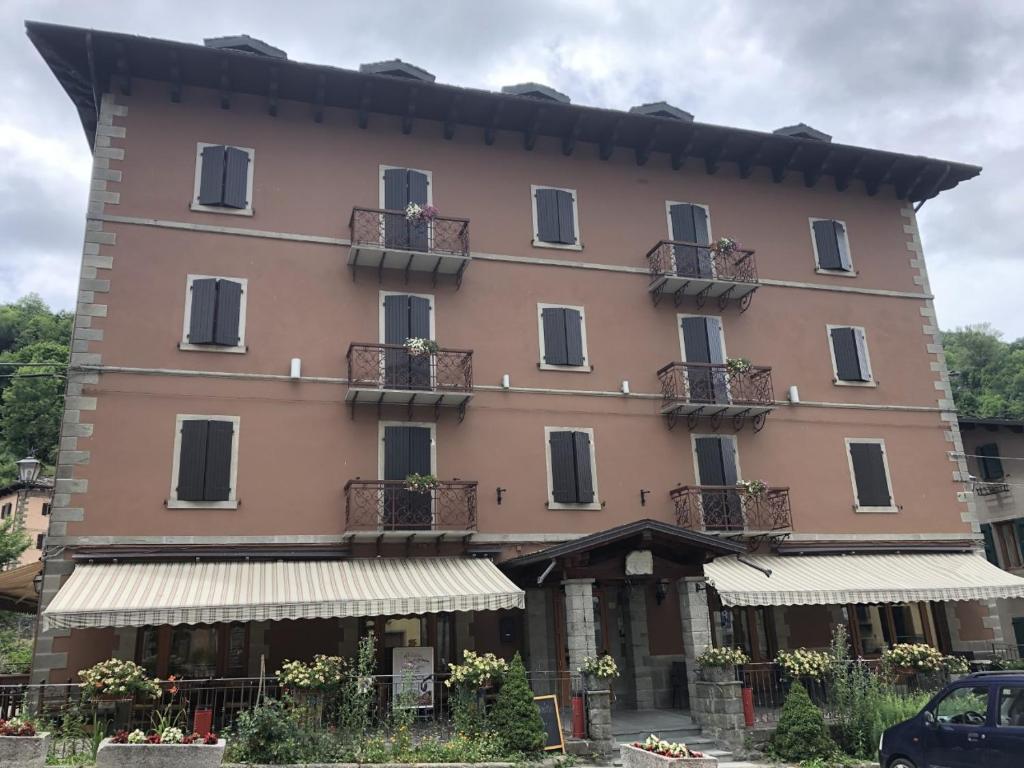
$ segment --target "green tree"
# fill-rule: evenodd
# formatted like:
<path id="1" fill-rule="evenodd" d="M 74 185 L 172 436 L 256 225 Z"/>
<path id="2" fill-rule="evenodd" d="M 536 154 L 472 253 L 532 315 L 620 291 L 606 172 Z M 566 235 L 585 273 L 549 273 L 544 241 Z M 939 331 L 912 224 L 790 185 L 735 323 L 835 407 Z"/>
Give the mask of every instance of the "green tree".
<path id="1" fill-rule="evenodd" d="M 518 651 L 510 664 L 495 704 L 489 716 L 493 729 L 501 738 L 510 752 L 526 754 L 536 753 L 542 749 L 546 735 L 544 725 L 527 678 L 526 671 Z"/>
<path id="2" fill-rule="evenodd" d="M 943 343 L 950 371 L 954 398 L 958 411 L 963 415 L 984 418 L 1001 418 L 1024 419 L 1024 338 L 1011 342 L 1003 341 L 1000 333 L 987 323 L 960 328 L 943 334 Z"/>
<path id="3" fill-rule="evenodd" d="M 3 453 L 21 458 L 32 453 L 49 465 L 56 462 L 62 412 L 64 381 L 63 372 L 67 362 L 68 348 L 56 341 L 38 341 L 6 356 L 12 366 L 2 365 L 0 372 L 9 382 L 0 396 L 0 431 Z"/>
<path id="4" fill-rule="evenodd" d="M 783 706 L 776 731 L 770 743 L 773 755 L 786 761 L 798 762 L 808 760 L 829 758 L 838 751 L 835 743 L 829 735 L 822 713 L 811 701 L 804 687 L 798 682 L 793 682 Z"/>

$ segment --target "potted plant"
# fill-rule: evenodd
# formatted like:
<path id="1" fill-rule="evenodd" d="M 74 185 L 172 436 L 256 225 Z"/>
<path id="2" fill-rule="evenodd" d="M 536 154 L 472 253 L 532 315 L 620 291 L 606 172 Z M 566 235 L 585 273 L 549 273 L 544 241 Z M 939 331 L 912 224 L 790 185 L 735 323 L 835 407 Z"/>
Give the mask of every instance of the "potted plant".
<path id="1" fill-rule="evenodd" d="M 144 765 L 150 768 L 180 768 L 184 766 L 199 768 L 221 765 L 226 742 L 213 732 L 202 735 L 198 733 L 185 734 L 180 728 L 172 726 L 159 730 L 154 729 L 147 733 L 140 730 L 129 732 L 122 730 L 101 743 L 96 756 L 96 766 L 115 768 Z"/>
<path id="2" fill-rule="evenodd" d="M 423 474 L 413 473 L 406 476 L 404 481 L 406 490 L 423 493 L 429 492 L 437 488 L 439 484 L 438 478 L 431 474 Z"/>
<path id="3" fill-rule="evenodd" d="M 709 682 L 736 682 L 735 666 L 748 663 L 750 659 L 741 648 L 721 648 L 709 646 L 695 659 L 700 669 L 702 680 Z"/>
<path id="4" fill-rule="evenodd" d="M 404 345 L 408 354 L 415 357 L 429 356 L 435 354 L 439 351 L 439 346 L 434 340 L 423 338 L 408 338 Z"/>
<path id="5" fill-rule="evenodd" d="M 935 648 L 925 643 L 898 643 L 883 651 L 881 659 L 882 667 L 888 672 L 897 676 L 933 675 L 945 671 L 946 665 L 943 655 Z"/>
<path id="6" fill-rule="evenodd" d="M 767 486 L 765 482 L 761 480 L 752 480 L 750 481 L 738 481 L 736 485 L 747 493 L 752 499 L 757 500 L 764 496 L 767 490 Z"/>
<path id="7" fill-rule="evenodd" d="M 960 679 L 969 673 L 970 667 L 968 660 L 960 656 L 948 655 L 943 657 L 943 661 L 946 673 L 950 682 Z"/>
<path id="8" fill-rule="evenodd" d="M 737 240 L 727 237 L 721 237 L 709 244 L 708 249 L 712 253 L 721 256 L 728 256 L 733 254 L 742 248 L 741 244 Z"/>
<path id="9" fill-rule="evenodd" d="M 586 690 L 608 690 L 612 681 L 620 675 L 619 670 L 613 657 L 606 653 L 595 657 L 588 656 L 584 658 L 582 663 L 578 670 L 582 676 Z"/>
<path id="10" fill-rule="evenodd" d="M 37 731 L 36 725 L 30 718 L 15 718 L 8 721 L 0 720 L 0 766 L 12 766 L 12 768 L 29 768 L 45 766 L 50 740 L 50 733 Z"/>
<path id="11" fill-rule="evenodd" d="M 787 686 L 794 681 L 798 681 L 806 688 L 813 701 L 822 697 L 824 693 L 822 685 L 828 676 L 832 666 L 832 657 L 824 651 L 817 651 L 804 648 L 800 648 L 791 651 L 779 650 L 774 662 L 779 666 Z"/>
<path id="12" fill-rule="evenodd" d="M 752 367 L 751 361 L 746 358 L 728 358 L 726 362 L 726 368 L 730 378 L 734 378 L 750 371 Z"/>
<path id="13" fill-rule="evenodd" d="M 410 203 L 405 210 L 406 219 L 412 223 L 433 221 L 439 214 L 438 209 L 431 205 L 421 206 L 415 203 Z"/>
<path id="14" fill-rule="evenodd" d="M 487 705 L 488 695 L 492 686 L 500 686 L 509 672 L 508 662 L 492 653 L 478 654 L 470 650 L 464 650 L 462 664 L 449 664 L 449 677 L 444 682 L 445 686 L 451 690 L 452 719 L 457 731 L 462 734 L 479 734 L 487 729 Z"/>
<path id="15" fill-rule="evenodd" d="M 688 748 L 685 743 L 675 743 L 666 741 L 653 734 L 644 741 L 621 745 L 622 768 L 669 768 L 673 766 L 685 766 L 689 768 L 715 768 L 718 763 L 716 758 L 708 756 L 699 751 Z"/>
<path id="16" fill-rule="evenodd" d="M 79 675 L 82 685 L 82 695 L 84 700 L 113 702 L 122 701 L 135 701 L 139 699 L 154 699 L 160 696 L 162 692 L 158 680 L 149 678 L 143 668 L 131 661 L 116 659 L 108 659 L 88 669 L 79 671 Z"/>

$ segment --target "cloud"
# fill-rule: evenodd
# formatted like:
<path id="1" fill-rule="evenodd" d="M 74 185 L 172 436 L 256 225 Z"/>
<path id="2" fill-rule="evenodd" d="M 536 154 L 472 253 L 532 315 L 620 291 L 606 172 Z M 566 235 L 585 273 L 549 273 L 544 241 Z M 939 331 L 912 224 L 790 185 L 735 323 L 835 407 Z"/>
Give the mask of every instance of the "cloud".
<path id="1" fill-rule="evenodd" d="M 362 62 L 401 57 L 434 72 L 439 81 L 489 89 L 534 79 L 569 94 L 575 103 L 618 108 L 664 99 L 708 122 L 765 130 L 802 121 L 835 136 L 835 141 L 983 164 L 982 176 L 926 204 L 919 217 L 941 322 L 946 327 L 989 320 L 1010 337 L 1024 336 L 1024 313 L 1017 311 L 1024 264 L 1019 212 L 1024 195 L 1024 58 L 1019 51 L 1024 34 L 1024 3 L 909 0 L 788 0 L 784 1 L 642 0 L 453 0 L 425 5 L 419 0 L 284 3 L 253 0 L 240 18 L 236 7 L 189 0 L 92 3 L 10 0 L 0 6 L 0 66 L 8 76 L 0 105 L 0 221 L 7 235 L 0 261 L 0 302 L 34 287 L 59 307 L 73 303 L 89 157 L 75 111 L 22 33 L 22 20 L 29 18 L 191 41 L 244 31 L 287 50 L 292 59 L 352 67 Z"/>

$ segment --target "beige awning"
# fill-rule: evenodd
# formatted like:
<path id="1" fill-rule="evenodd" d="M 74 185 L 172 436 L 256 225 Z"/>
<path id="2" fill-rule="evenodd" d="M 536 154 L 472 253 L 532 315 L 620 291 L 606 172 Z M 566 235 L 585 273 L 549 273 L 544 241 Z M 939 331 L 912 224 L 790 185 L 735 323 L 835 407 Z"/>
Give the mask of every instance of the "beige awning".
<path id="1" fill-rule="evenodd" d="M 393 615 L 524 608 L 524 594 L 488 559 L 440 557 L 399 559 L 389 558 L 307 561 L 124 563 L 79 565 L 43 613 L 44 629 L 189 624 L 221 622 Z"/>
<path id="2" fill-rule="evenodd" d="M 38 599 L 33 581 L 39 574 L 42 568 L 42 562 L 35 562 L 6 571 L 0 572 L 0 610 L 9 610 L 24 613 L 36 613 Z"/>
<path id="3" fill-rule="evenodd" d="M 1003 571 L 980 556 L 968 553 L 940 554 L 803 555 L 794 556 L 749 555 L 743 558 L 757 567 L 771 569 L 771 577 L 733 557 L 718 558 L 704 566 L 706 576 L 719 593 L 724 604 L 732 606 L 789 605 L 978 600 L 1024 597 L 1024 579 Z"/>

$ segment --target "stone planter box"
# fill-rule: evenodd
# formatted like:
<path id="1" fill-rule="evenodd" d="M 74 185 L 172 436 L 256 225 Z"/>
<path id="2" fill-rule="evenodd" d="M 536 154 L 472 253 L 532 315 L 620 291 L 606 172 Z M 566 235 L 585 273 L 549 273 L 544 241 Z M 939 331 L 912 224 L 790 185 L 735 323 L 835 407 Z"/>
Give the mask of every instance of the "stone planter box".
<path id="1" fill-rule="evenodd" d="M 116 744 L 107 738 L 101 744 L 97 753 L 96 766 L 100 768 L 200 768 L 220 766 L 225 748 L 225 742 L 222 738 L 216 745 L 194 744 Z"/>
<path id="2" fill-rule="evenodd" d="M 621 748 L 622 768 L 717 768 L 718 762 L 716 758 L 708 756 L 696 758 L 668 758 L 624 743 Z"/>
<path id="3" fill-rule="evenodd" d="M 6 736 L 0 737 L 0 768 L 40 768 L 45 765 L 51 734 L 44 732 L 33 737 L 21 736 Z"/>
<path id="4" fill-rule="evenodd" d="M 734 666 L 726 667 L 700 667 L 700 674 L 701 679 L 708 682 L 733 682 L 737 680 Z"/>

